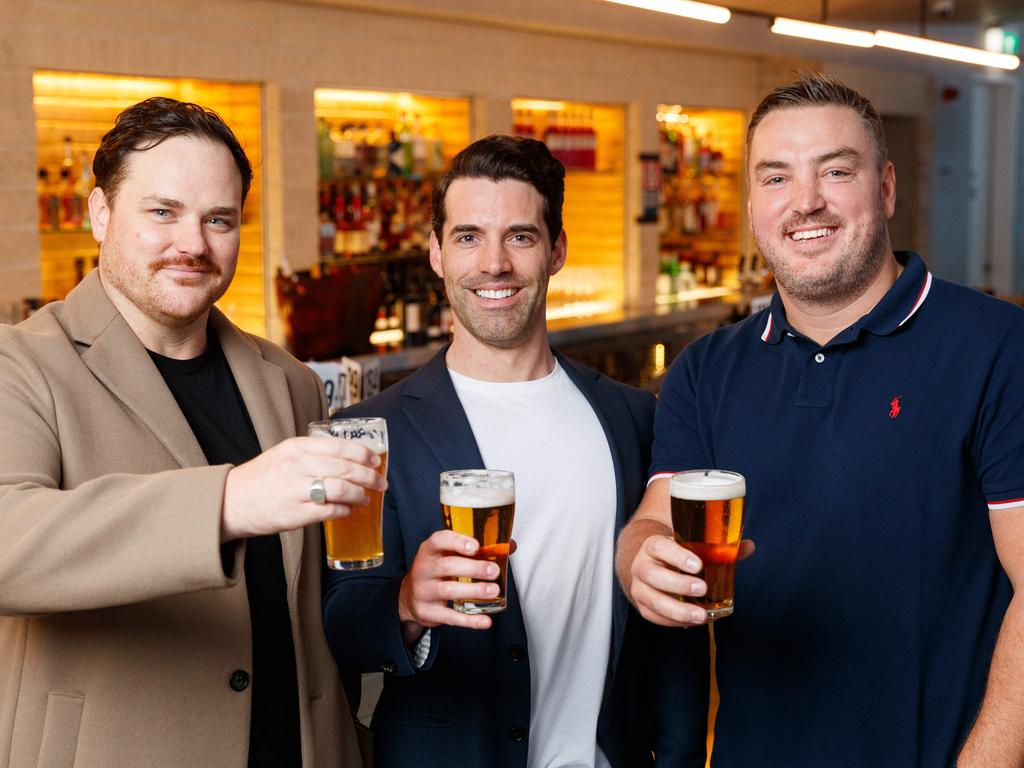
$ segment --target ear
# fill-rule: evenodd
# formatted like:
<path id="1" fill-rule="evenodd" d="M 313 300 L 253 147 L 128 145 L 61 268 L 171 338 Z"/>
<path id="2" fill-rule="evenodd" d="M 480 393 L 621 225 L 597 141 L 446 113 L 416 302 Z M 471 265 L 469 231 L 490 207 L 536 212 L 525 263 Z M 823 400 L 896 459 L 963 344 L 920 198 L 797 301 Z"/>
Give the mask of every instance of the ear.
<path id="1" fill-rule="evenodd" d="M 441 248 L 434 231 L 431 231 L 429 245 L 429 258 L 430 264 L 434 272 L 440 277 L 444 277 L 442 269 L 441 256 Z"/>
<path id="2" fill-rule="evenodd" d="M 88 205 L 92 234 L 97 243 L 102 244 L 105 238 L 106 232 L 108 226 L 111 206 L 102 188 L 94 187 L 88 198 Z"/>
<path id="3" fill-rule="evenodd" d="M 564 228 L 556 240 L 552 252 L 551 261 L 549 269 L 549 276 L 553 276 L 563 268 L 567 259 L 567 236 Z"/>
<path id="4" fill-rule="evenodd" d="M 883 202 L 883 208 L 887 219 L 891 219 L 895 213 L 896 180 L 894 166 L 891 161 L 887 161 L 885 167 L 882 172 L 881 185 L 881 190 Z"/>

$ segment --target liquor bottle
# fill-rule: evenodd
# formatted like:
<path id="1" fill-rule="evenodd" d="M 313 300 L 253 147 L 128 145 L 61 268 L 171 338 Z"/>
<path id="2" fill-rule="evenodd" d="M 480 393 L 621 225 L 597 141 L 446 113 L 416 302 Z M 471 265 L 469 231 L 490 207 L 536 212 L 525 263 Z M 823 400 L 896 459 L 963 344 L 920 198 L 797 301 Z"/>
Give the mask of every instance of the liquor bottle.
<path id="1" fill-rule="evenodd" d="M 333 143 L 330 134 L 330 130 L 327 121 L 323 118 L 319 118 L 317 125 L 317 146 L 319 173 L 320 180 L 329 180 L 333 174 L 333 162 L 334 154 Z"/>
<path id="2" fill-rule="evenodd" d="M 76 196 L 74 185 L 72 181 L 70 167 L 62 167 L 60 173 L 59 195 L 60 201 L 60 228 L 64 230 L 73 230 L 81 227 L 81 205 Z"/>
<path id="3" fill-rule="evenodd" d="M 413 119 L 411 134 L 412 155 L 410 171 L 410 176 L 415 179 L 422 179 L 425 175 L 427 169 L 428 147 L 428 143 L 424 131 L 420 115 L 416 114 Z"/>
<path id="4" fill-rule="evenodd" d="M 49 171 L 45 168 L 39 168 L 37 176 L 38 224 L 40 231 L 51 230 L 59 228 L 59 200 L 54 196 L 49 177 Z"/>
<path id="5" fill-rule="evenodd" d="M 443 335 L 441 319 L 441 295 L 439 295 L 436 282 L 431 285 L 428 295 L 427 326 L 426 335 L 428 343 L 441 340 Z"/>
<path id="6" fill-rule="evenodd" d="M 75 184 L 75 193 L 80 209 L 80 227 L 86 231 L 91 231 L 91 220 L 88 209 L 88 199 L 90 195 L 94 184 L 91 169 L 87 153 L 83 152 L 80 155 L 80 161 L 79 166 L 81 170 L 78 179 Z"/>
<path id="7" fill-rule="evenodd" d="M 410 347 L 420 346 L 425 343 L 426 339 L 424 324 L 422 296 L 419 289 L 420 285 L 419 275 L 410 275 L 407 281 L 406 292 L 404 298 L 404 321 L 403 334 L 405 346 Z"/>

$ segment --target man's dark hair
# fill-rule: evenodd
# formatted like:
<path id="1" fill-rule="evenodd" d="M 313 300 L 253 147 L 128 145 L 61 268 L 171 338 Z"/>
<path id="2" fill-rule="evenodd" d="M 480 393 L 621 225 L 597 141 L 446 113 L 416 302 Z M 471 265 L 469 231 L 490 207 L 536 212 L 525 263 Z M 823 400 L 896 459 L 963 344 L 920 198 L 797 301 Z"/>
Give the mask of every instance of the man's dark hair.
<path id="1" fill-rule="evenodd" d="M 762 100 L 751 116 L 746 133 L 746 149 L 749 158 L 751 142 L 756 128 L 768 113 L 780 109 L 817 106 L 843 106 L 851 108 L 858 114 L 874 143 L 878 168 L 882 169 L 888 158 L 886 143 L 881 118 L 869 100 L 861 94 L 830 75 L 798 69 L 795 73 L 799 79 L 772 91 Z"/>
<path id="2" fill-rule="evenodd" d="M 196 104 L 165 97 L 152 97 L 127 108 L 118 115 L 113 128 L 104 135 L 93 161 L 93 170 L 96 186 L 102 189 L 107 198 L 112 202 L 126 172 L 126 163 L 130 153 L 149 150 L 173 136 L 199 137 L 224 144 L 230 152 L 240 173 L 242 185 L 241 203 L 245 201 L 253 176 L 252 166 L 233 132 L 216 112 Z"/>
<path id="3" fill-rule="evenodd" d="M 518 180 L 532 185 L 540 194 L 543 200 L 542 213 L 553 247 L 562 230 L 565 168 L 551 153 L 543 142 L 533 139 L 496 134 L 476 141 L 462 150 L 453 158 L 450 168 L 438 179 L 432 194 L 432 226 L 438 242 L 442 243 L 442 233 L 446 219 L 445 200 L 448 189 L 452 182 L 460 178 L 482 178 L 498 181 L 509 179 Z"/>

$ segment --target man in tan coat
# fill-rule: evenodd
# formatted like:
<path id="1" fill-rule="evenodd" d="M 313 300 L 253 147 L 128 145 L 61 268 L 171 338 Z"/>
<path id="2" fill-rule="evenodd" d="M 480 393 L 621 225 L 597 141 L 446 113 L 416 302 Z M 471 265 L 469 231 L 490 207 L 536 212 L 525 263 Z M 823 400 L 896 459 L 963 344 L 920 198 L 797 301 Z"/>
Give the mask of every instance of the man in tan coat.
<path id="1" fill-rule="evenodd" d="M 361 765 L 351 715 L 322 632 L 320 617 L 320 520 L 342 515 L 371 488 L 381 489 L 372 452 L 341 439 L 295 437 L 326 410 L 317 377 L 281 349 L 237 329 L 212 306 L 231 282 L 237 259 L 242 206 L 252 177 L 251 165 L 229 128 L 209 110 L 168 99 L 150 99 L 126 110 L 101 144 L 94 162 L 97 185 L 89 200 L 94 235 L 100 245 L 100 265 L 64 301 L 49 305 L 21 325 L 0 328 L 0 764 L 12 768 L 345 766 Z"/>

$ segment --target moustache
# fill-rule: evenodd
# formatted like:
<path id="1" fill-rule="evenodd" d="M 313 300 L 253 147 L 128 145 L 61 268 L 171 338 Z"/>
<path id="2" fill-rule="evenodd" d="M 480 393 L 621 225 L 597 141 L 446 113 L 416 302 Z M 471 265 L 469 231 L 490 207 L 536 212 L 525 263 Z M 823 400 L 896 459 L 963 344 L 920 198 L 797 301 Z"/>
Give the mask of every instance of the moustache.
<path id="1" fill-rule="evenodd" d="M 196 257 L 174 258 L 163 259 L 152 264 L 150 268 L 154 273 L 160 270 L 168 268 L 179 268 L 198 269 L 205 272 L 220 273 L 220 269 L 211 261 L 206 256 L 194 256 Z"/>
<path id="2" fill-rule="evenodd" d="M 783 224 L 782 229 L 783 233 L 787 233 L 802 227 L 839 227 L 843 221 L 837 216 L 828 214 L 815 213 L 807 216 L 801 215 L 794 215 Z"/>

